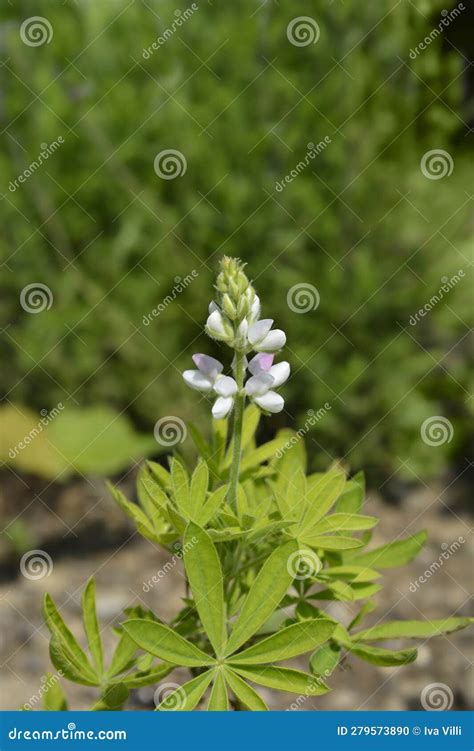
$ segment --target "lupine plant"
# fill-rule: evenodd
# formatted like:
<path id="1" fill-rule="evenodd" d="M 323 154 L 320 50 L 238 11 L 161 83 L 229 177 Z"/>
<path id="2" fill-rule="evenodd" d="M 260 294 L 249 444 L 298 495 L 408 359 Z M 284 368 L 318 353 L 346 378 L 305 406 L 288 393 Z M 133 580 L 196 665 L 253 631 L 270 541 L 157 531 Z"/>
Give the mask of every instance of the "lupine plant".
<path id="1" fill-rule="evenodd" d="M 91 578 L 83 594 L 83 617 L 89 656 L 66 625 L 49 594 L 45 598 L 44 615 L 51 634 L 50 653 L 53 666 L 69 681 L 98 688 L 94 709 L 119 709 L 125 707 L 131 688 L 157 684 L 177 666 L 189 669 L 189 679 L 158 701 L 158 710 L 233 709 L 264 710 L 268 708 L 255 685 L 308 697 L 328 693 L 330 676 L 347 653 L 378 666 L 397 666 L 413 662 L 418 654 L 415 648 L 393 650 L 373 644 L 395 639 L 423 639 L 464 628 L 474 619 L 460 617 L 415 621 L 389 621 L 362 628 L 362 622 L 374 609 L 382 569 L 403 565 L 416 557 L 426 539 L 425 531 L 375 548 L 369 545 L 378 518 L 363 513 L 364 479 L 362 472 L 351 476 L 335 462 L 327 471 L 306 475 L 306 455 L 302 438 L 290 430 L 281 430 L 272 441 L 257 447 L 255 437 L 260 418 L 283 410 L 284 399 L 276 390 L 289 378 L 290 366 L 286 361 L 273 362 L 287 340 L 283 331 L 273 328 L 273 320 L 261 318 L 261 303 L 239 259 L 223 258 L 216 285 L 216 300 L 211 302 L 205 332 L 231 350 L 231 375 L 224 375 L 224 364 L 202 353 L 192 356 L 196 368 L 184 371 L 183 378 L 188 385 L 212 398 L 212 440 L 208 440 L 195 426 L 188 426 L 200 456 L 192 469 L 180 457 L 171 456 L 168 468 L 151 461 L 139 472 L 136 504 L 111 485 L 112 496 L 134 523 L 140 534 L 184 561 L 183 607 L 169 625 L 140 606 L 129 608 L 122 623 L 115 629 L 118 644 L 106 666 L 95 605 L 95 584 Z M 340 623 L 325 609 L 335 600 L 354 604 L 354 618 Z M 67 703 L 57 683 L 44 701 L 47 709 L 66 709 Z M 305 654 L 306 671 L 281 664 Z"/>

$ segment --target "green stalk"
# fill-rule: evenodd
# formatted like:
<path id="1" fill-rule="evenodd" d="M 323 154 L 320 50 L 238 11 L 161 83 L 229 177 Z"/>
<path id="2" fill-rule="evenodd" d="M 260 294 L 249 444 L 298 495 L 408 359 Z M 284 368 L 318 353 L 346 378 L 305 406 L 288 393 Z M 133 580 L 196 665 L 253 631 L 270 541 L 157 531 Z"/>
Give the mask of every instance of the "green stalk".
<path id="1" fill-rule="evenodd" d="M 233 433 L 233 447 L 232 462 L 230 470 L 229 483 L 229 488 L 227 496 L 227 501 L 232 508 L 236 509 L 237 493 L 240 471 L 241 451 L 243 419 L 245 400 L 245 394 L 241 393 L 243 388 L 244 376 L 245 369 L 244 364 L 245 354 L 236 351 L 235 360 L 234 375 L 238 388 L 237 394 L 235 399 Z"/>

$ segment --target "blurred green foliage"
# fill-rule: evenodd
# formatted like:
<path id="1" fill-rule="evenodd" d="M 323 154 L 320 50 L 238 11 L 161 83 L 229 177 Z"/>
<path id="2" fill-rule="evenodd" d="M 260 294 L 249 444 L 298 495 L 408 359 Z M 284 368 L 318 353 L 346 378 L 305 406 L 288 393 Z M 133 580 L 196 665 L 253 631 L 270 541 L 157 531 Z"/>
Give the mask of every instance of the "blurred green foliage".
<path id="1" fill-rule="evenodd" d="M 289 337 L 285 355 L 294 371 L 286 390 L 287 411 L 271 424 L 304 426 L 308 409 L 318 410 L 326 401 L 332 406 L 307 435 L 314 465 L 325 465 L 336 455 L 368 470 L 369 481 L 396 472 L 424 477 L 441 470 L 448 455 L 463 453 L 467 438 L 467 323 L 470 314 L 471 278 L 464 279 L 414 327 L 408 321 L 440 288 L 442 278 L 468 268 L 468 172 L 462 152 L 466 113 L 462 100 L 464 59 L 444 34 L 413 60 L 409 53 L 438 22 L 442 2 L 399 3 L 386 0 L 376 3 L 267 2 L 204 3 L 148 58 L 142 54 L 178 16 L 175 2 L 80 1 L 62 4 L 39 0 L 3 7 L 0 31 L 3 147 L 0 156 L 2 185 L 0 250 L 3 262 L 1 316 L 9 322 L 2 346 L 2 387 L 9 399 L 36 408 L 106 404 L 129 413 L 139 427 L 150 430 L 157 419 L 169 413 L 199 422 L 207 405 L 196 405 L 179 377 L 194 351 L 213 352 L 202 331 L 216 259 L 223 253 L 244 258 L 263 302 L 263 316 L 272 316 Z M 431 415 L 445 415 L 454 425 L 453 441 L 434 448 L 420 440 L 420 424 Z M 313 16 L 321 29 L 318 43 L 300 47 L 289 43 L 286 26 L 297 15 Z M 429 149 L 446 149 L 455 161 L 452 174 L 438 181 L 425 178 L 419 161 Z M 51 41 L 40 46 L 24 45 L 19 34 L 22 21 L 32 15 L 46 16 L 54 32 Z M 20 307 L 20 290 L 32 283 L 47 284 L 54 298 L 51 308 L 35 315 Z M 166 181 L 154 171 L 154 158 L 163 149 L 177 149 L 186 157 L 185 175 Z M 313 284 L 320 293 L 320 307 L 303 315 L 287 305 L 288 289 L 299 283 Z M 319 143 L 327 135 L 332 141 L 283 191 L 275 187 L 305 156 L 309 143 Z M 61 137 L 65 142 L 15 191 L 9 187 L 47 145 Z M 198 277 L 146 327 L 142 321 L 194 268 Z"/>

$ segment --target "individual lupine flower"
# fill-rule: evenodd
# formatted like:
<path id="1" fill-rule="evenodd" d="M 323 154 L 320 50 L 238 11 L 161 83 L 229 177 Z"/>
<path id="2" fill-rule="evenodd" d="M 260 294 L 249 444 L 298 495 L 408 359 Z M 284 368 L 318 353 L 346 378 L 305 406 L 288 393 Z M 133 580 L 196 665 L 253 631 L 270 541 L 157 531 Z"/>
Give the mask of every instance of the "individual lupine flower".
<path id="1" fill-rule="evenodd" d="M 254 350 L 258 352 L 276 352 L 284 346 L 286 342 L 286 335 L 282 330 L 278 329 L 271 330 L 273 323 L 273 319 L 261 319 L 249 326 L 247 337 L 249 343 Z"/>
<path id="2" fill-rule="evenodd" d="M 187 370 L 183 372 L 183 378 L 187 384 L 194 389 L 206 393 L 215 392 L 218 396 L 212 408 L 212 413 L 215 419 L 219 419 L 228 415 L 233 406 L 235 395 L 237 391 L 237 384 L 232 377 L 222 375 L 223 365 L 216 359 L 203 354 L 195 354 L 192 358 L 198 370 Z"/>
<path id="3" fill-rule="evenodd" d="M 280 387 L 288 378 L 290 373 L 290 366 L 288 362 L 284 361 L 273 365 L 273 354 L 259 353 L 252 359 L 248 365 L 248 370 L 252 374 L 245 384 L 245 391 L 252 401 L 266 411 L 273 413 L 278 413 L 284 408 L 284 401 L 282 397 L 272 389 Z"/>
<path id="4" fill-rule="evenodd" d="M 211 338 L 230 344 L 232 343 L 234 336 L 234 331 L 232 325 L 226 316 L 224 316 L 216 303 L 212 301 L 209 306 L 209 315 L 205 326 L 206 332 Z"/>

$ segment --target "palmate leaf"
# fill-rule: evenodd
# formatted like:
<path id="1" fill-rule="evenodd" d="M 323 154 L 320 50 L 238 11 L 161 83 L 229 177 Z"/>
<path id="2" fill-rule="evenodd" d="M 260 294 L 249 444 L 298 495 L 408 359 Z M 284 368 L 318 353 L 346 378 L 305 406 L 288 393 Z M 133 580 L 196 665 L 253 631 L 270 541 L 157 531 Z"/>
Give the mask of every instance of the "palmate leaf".
<path id="1" fill-rule="evenodd" d="M 335 643 L 331 642 L 320 647 L 310 656 L 310 666 L 314 675 L 321 678 L 326 678 L 330 676 L 340 661 L 341 653 L 341 647 Z"/>
<path id="2" fill-rule="evenodd" d="M 80 685 L 93 686 L 98 686 L 100 682 L 98 676 L 91 675 L 89 671 L 85 669 L 76 661 L 71 653 L 67 649 L 64 642 L 60 640 L 57 636 L 53 635 L 50 641 L 49 649 L 49 653 L 51 661 L 56 670 L 61 671 L 61 674 L 64 678 Z"/>
<path id="3" fill-rule="evenodd" d="M 283 691 L 310 696 L 321 695 L 328 692 L 329 688 L 317 680 L 311 675 L 298 670 L 273 666 L 255 666 L 237 667 L 237 665 L 233 665 L 233 671 L 242 677 L 260 685 Z"/>
<path id="4" fill-rule="evenodd" d="M 106 482 L 107 486 L 113 498 L 128 517 L 134 521 L 140 534 L 149 539 L 156 541 L 157 537 L 151 522 L 144 512 L 139 508 L 137 504 L 130 502 L 121 491 L 113 487 L 112 483 Z"/>
<path id="5" fill-rule="evenodd" d="M 412 536 L 398 541 L 392 542 L 370 551 L 362 553 L 349 553 L 344 556 L 344 563 L 348 563 L 378 568 L 387 568 L 396 567 L 407 563 L 414 559 L 425 543 L 427 538 L 427 531 L 422 531 Z"/>
<path id="6" fill-rule="evenodd" d="M 372 664 L 379 666 L 397 666 L 411 663 L 417 659 L 417 649 L 407 649 L 396 651 L 380 648 L 352 642 L 344 644 L 345 648 L 358 657 Z"/>
<path id="7" fill-rule="evenodd" d="M 263 700 L 256 691 L 229 667 L 225 665 L 224 670 L 225 680 L 235 695 L 237 699 L 249 709 L 253 711 L 265 711 L 269 709 Z"/>
<path id="8" fill-rule="evenodd" d="M 43 608 L 43 612 L 46 623 L 55 641 L 54 647 L 59 659 L 59 654 L 70 663 L 73 670 L 86 679 L 90 685 L 96 685 L 98 682 L 98 676 L 85 653 L 78 643 L 76 639 L 65 623 L 62 617 L 59 613 L 53 600 L 49 594 L 46 594 L 44 599 Z"/>
<path id="9" fill-rule="evenodd" d="M 335 627 L 335 623 L 327 619 L 310 619 L 291 625 L 272 635 L 260 641 L 256 644 L 241 652 L 228 658 L 228 662 L 237 666 L 283 661 L 312 650 L 327 641 L 331 636 Z"/>
<path id="10" fill-rule="evenodd" d="M 336 506 L 336 511 L 342 513 L 355 514 L 359 514 L 363 505 L 365 494 L 365 478 L 363 472 L 358 472 L 346 485 L 345 489 L 338 500 Z"/>
<path id="11" fill-rule="evenodd" d="M 243 604 L 238 617 L 234 625 L 225 650 L 226 655 L 232 654 L 244 643 L 257 632 L 260 627 L 265 623 L 278 606 L 293 580 L 293 575 L 289 566 L 289 557 L 297 551 L 296 541 L 291 541 L 275 549 L 261 568 Z"/>
<path id="12" fill-rule="evenodd" d="M 229 708 L 229 703 L 226 684 L 222 668 L 215 671 L 215 677 L 207 708 L 208 711 L 227 711 Z"/>
<path id="13" fill-rule="evenodd" d="M 332 470 L 324 474 L 316 473 L 307 477 L 307 509 L 301 522 L 300 529 L 306 531 L 312 529 L 318 521 L 326 515 L 341 494 L 346 482 L 345 475 L 339 471 Z"/>
<path id="14" fill-rule="evenodd" d="M 213 648 L 218 657 L 221 653 L 226 639 L 224 612 L 224 600 L 222 570 L 217 552 L 209 535 L 194 523 L 189 523 L 184 539 L 184 562 L 187 576 L 190 583 L 196 608 L 204 628 Z"/>
<path id="15" fill-rule="evenodd" d="M 163 624 L 145 619 L 131 619 L 122 624 L 124 629 L 138 646 L 147 652 L 175 665 L 190 667 L 208 666 L 215 663 L 215 659 L 207 655 L 200 649 L 168 627 Z"/>
<path id="16" fill-rule="evenodd" d="M 157 708 L 158 711 L 191 711 L 198 705 L 213 677 L 213 670 L 208 670 L 180 686 L 174 691 L 167 695 Z"/>
<path id="17" fill-rule="evenodd" d="M 390 621 L 367 629 L 351 635 L 351 638 L 355 641 L 379 641 L 403 638 L 426 638 L 456 631 L 464 628 L 474 623 L 474 618 L 464 617 L 452 617 L 452 618 L 433 620 L 419 621 Z"/>

